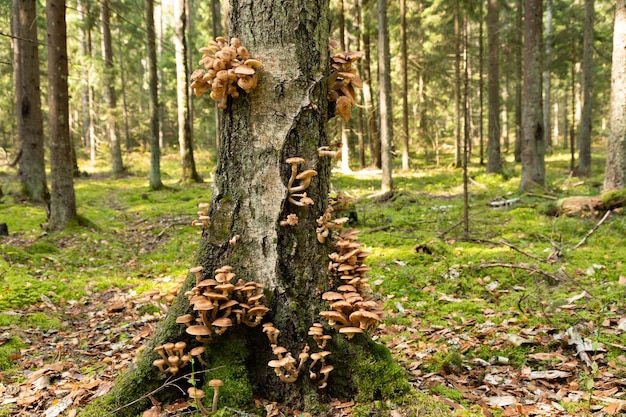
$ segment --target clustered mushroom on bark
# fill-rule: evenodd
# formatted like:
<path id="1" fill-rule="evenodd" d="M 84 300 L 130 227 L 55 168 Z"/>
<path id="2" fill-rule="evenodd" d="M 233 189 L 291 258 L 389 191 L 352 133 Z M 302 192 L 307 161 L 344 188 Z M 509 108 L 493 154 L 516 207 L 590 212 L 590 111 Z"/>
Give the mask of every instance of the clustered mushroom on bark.
<path id="1" fill-rule="evenodd" d="M 300 157 L 292 157 L 285 160 L 285 162 L 291 165 L 291 174 L 287 184 L 288 192 L 288 201 L 296 206 L 303 207 L 314 204 L 314 200 L 307 196 L 305 190 L 310 186 L 311 180 L 313 177 L 317 176 L 317 171 L 310 169 L 298 173 L 298 165 L 306 161 Z M 297 181 L 299 181 L 297 185 L 293 184 Z"/>
<path id="2" fill-rule="evenodd" d="M 363 51 L 352 52 L 347 51 L 335 53 L 331 57 L 331 73 L 327 81 L 327 86 L 328 90 L 327 97 L 329 101 L 335 103 L 335 115 L 339 115 L 347 123 L 351 116 L 351 107 L 356 104 L 356 94 L 354 88 L 363 88 L 363 83 L 358 74 L 358 70 L 351 65 L 364 55 Z M 335 49 L 340 45 L 336 40 L 330 40 L 329 45 L 331 50 Z"/>
<path id="3" fill-rule="evenodd" d="M 210 219 L 208 215 L 208 211 L 209 203 L 199 203 L 198 205 L 199 211 L 197 212 L 198 218 L 192 222 L 192 226 L 196 226 L 204 228 L 208 227 Z"/>
<path id="4" fill-rule="evenodd" d="M 195 287 L 185 293 L 193 310 L 197 312 L 198 318 L 187 314 L 177 318 L 177 322 L 187 326 L 186 332 L 195 337 L 200 342 L 204 343 L 213 341 L 213 336 L 218 336 L 224 333 L 233 325 L 242 323 L 248 326 L 253 327 L 260 325 L 263 317 L 269 309 L 261 304 L 263 284 L 245 281 L 240 279 L 235 282 L 236 274 L 232 272 L 232 266 L 223 266 L 216 270 L 214 278 L 201 279 L 201 275 L 197 276 Z M 192 267 L 196 274 L 201 274 L 201 270 Z"/>
<path id="5" fill-rule="evenodd" d="M 239 98 L 239 92 L 237 86 L 247 93 L 256 88 L 258 81 L 258 69 L 262 66 L 261 62 L 251 57 L 239 38 L 231 38 L 230 45 L 224 37 L 218 37 L 208 42 L 208 46 L 199 49 L 204 54 L 198 63 L 205 68 L 194 71 L 191 76 L 191 86 L 198 97 L 210 90 L 210 97 L 218 103 L 218 108 L 227 109 L 228 97 Z"/>
<path id="6" fill-rule="evenodd" d="M 160 359 L 153 360 L 153 365 L 158 368 L 161 373 L 175 375 L 184 367 L 189 363 L 192 358 L 201 356 L 204 351 L 203 347 L 201 351 L 197 348 L 193 349 L 187 353 L 184 352 L 188 345 L 183 340 L 175 343 L 165 343 L 154 348 L 154 351 L 160 355 Z M 202 358 L 199 359 L 206 364 Z"/>

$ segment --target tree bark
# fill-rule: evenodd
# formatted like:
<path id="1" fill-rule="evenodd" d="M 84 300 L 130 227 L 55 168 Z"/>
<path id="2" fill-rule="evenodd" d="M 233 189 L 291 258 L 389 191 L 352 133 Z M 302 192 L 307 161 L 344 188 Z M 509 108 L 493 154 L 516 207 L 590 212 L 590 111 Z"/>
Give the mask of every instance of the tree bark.
<path id="1" fill-rule="evenodd" d="M 346 122 L 343 119 L 338 121 L 341 139 L 341 173 L 351 173 L 350 164 L 350 146 L 348 134 L 348 127 Z M 340 50 L 343 51 L 347 51 L 347 48 L 345 38 L 345 17 L 344 0 L 338 0 L 338 23 Z"/>
<path id="2" fill-rule="evenodd" d="M 271 1 L 231 0 L 231 35 L 241 39 L 252 55 L 263 63 L 257 88 L 230 101 L 223 118 L 222 143 L 215 175 L 215 186 L 208 211 L 210 223 L 203 231 L 197 262 L 204 267 L 204 278 L 212 277 L 214 269 L 230 264 L 239 279 L 265 284 L 265 303 L 270 309 L 268 317 L 280 331 L 278 342 L 296 357 L 306 344 L 317 350 L 307 333 L 322 307 L 321 293 L 338 284 L 327 269 L 331 241 L 320 245 L 315 236 L 316 220 L 325 212 L 330 185 L 330 158 L 318 156 L 317 147 L 328 145 L 324 127 L 327 117 L 326 78 L 329 68 L 328 39 L 328 1 L 295 0 L 276 8 Z M 395 367 L 379 352 L 387 352 L 363 335 L 348 341 L 335 333 L 328 349 L 331 353 L 328 360 L 334 367 L 326 389 L 317 391 L 318 382 L 310 380 L 306 371 L 293 383 L 282 383 L 267 364 L 273 357 L 267 338 L 260 327 L 236 326 L 208 347 L 213 353 L 206 356 L 212 366 L 236 356 L 244 360 L 246 386 L 263 398 L 288 404 L 290 408 L 321 415 L 320 406 L 328 397 L 350 398 L 356 394 L 360 369 L 380 380 L 382 372 Z M 102 415 L 130 402 L 149 392 L 160 384 L 158 370 L 150 364 L 158 355 L 151 350 L 159 344 L 184 338 L 182 325 L 175 324 L 176 317 L 190 310 L 189 303 L 183 293 L 196 284 L 196 277 L 190 275 L 163 322 L 136 362 L 120 377 L 112 391 L 82 412 L 81 417 Z M 285 160 L 296 156 L 305 159 L 299 169 L 315 169 L 318 173 L 305 191 L 315 204 L 299 208 L 288 201 L 288 189 L 292 168 Z M 148 401 L 144 400 L 114 412 L 117 417 L 135 416 L 145 408 Z M 295 226 L 278 226 L 288 214 L 297 214 L 299 221 Z M 232 362 L 226 362 L 223 373 L 234 372 Z M 372 393 L 369 399 L 381 399 L 381 394 Z M 252 398 L 241 392 L 244 401 L 252 402 Z M 169 394 L 180 395 L 178 389 L 172 389 Z M 229 244 L 235 236 L 239 236 L 237 243 Z M 393 377 L 402 379 L 401 373 L 396 372 Z M 396 384 L 390 379 L 380 384 Z M 397 393 L 406 392 L 406 384 Z"/>
<path id="3" fill-rule="evenodd" d="M 189 104 L 189 73 L 187 65 L 186 28 L 186 0 L 176 0 L 174 3 L 174 17 L 175 21 L 174 28 L 175 34 L 174 38 L 177 81 L 177 103 L 178 125 L 178 138 L 182 172 L 182 181 L 202 182 L 202 179 L 196 169 L 193 151 L 193 143 Z"/>
<path id="4" fill-rule="evenodd" d="M 520 184 L 520 190 L 528 190 L 538 185 L 542 187 L 545 183 L 545 144 L 543 132 L 542 89 L 542 6 L 542 0 L 524 0 L 524 77 L 522 107 L 522 120 L 523 124 L 522 131 L 522 170 Z"/>
<path id="5" fill-rule="evenodd" d="M 145 0 L 146 16 L 147 49 L 148 55 L 149 91 L 149 101 L 150 121 L 149 125 L 150 161 L 149 183 L 150 189 L 157 190 L 163 187 L 160 171 L 160 159 L 161 151 L 159 141 L 159 112 L 157 71 L 156 54 L 156 44 L 154 14 L 154 0 Z"/>
<path id="6" fill-rule="evenodd" d="M 592 123 L 592 99 L 593 53 L 594 23 L 594 0 L 585 0 L 585 11 L 583 39 L 582 78 L 582 108 L 578 136 L 578 148 L 579 152 L 578 167 L 575 174 L 582 176 L 589 176 L 591 173 L 591 145 Z"/>
<path id="7" fill-rule="evenodd" d="M 488 118 L 487 173 L 498 173 L 502 171 L 502 162 L 500 146 L 500 138 L 501 134 L 500 121 L 500 94 L 499 71 L 499 9 L 498 0 L 488 0 L 487 15 L 488 49 Z"/>
<path id="8" fill-rule="evenodd" d="M 390 54 L 389 40 L 387 18 L 387 9 L 386 0 L 378 0 L 379 47 L 378 48 L 379 73 L 380 128 L 381 150 L 381 160 L 382 174 L 381 189 L 382 193 L 393 192 L 392 170 L 393 166 L 392 152 L 393 136 L 393 117 L 391 91 L 391 77 Z"/>
<path id="9" fill-rule="evenodd" d="M 69 226 L 78 224 L 73 178 L 72 150 L 69 127 L 68 80 L 68 64 L 66 40 L 65 0 L 47 0 L 46 5 L 46 11 L 48 54 L 48 94 L 50 149 L 51 185 L 50 215 L 48 225 L 49 229 L 55 231 L 62 230 Z"/>
<path id="10" fill-rule="evenodd" d="M 610 111 L 608 146 L 604 182 L 604 191 L 616 190 L 626 188 L 626 0 L 616 0 L 613 40 L 613 48 L 611 82 Z"/>
<path id="11" fill-rule="evenodd" d="M 20 156 L 18 174 L 21 184 L 23 194 L 33 201 L 47 203 L 51 198 L 47 187 L 44 154 L 44 144 L 43 117 L 41 107 L 41 97 L 36 16 L 36 0 L 13 0 L 13 53 L 17 124 Z"/>
<path id="12" fill-rule="evenodd" d="M 113 59 L 112 43 L 112 39 L 110 27 L 110 9 L 109 0 L 102 0 L 101 7 L 102 41 L 102 53 L 105 64 L 104 89 L 106 93 L 107 105 L 107 129 L 112 165 L 112 170 L 113 174 L 121 174 L 124 170 L 120 141 L 119 140 L 116 129 L 116 114 L 117 110 L 115 84 L 115 71 Z"/>
<path id="13" fill-rule="evenodd" d="M 484 63 L 484 46 L 483 23 L 483 2 L 481 2 L 479 8 L 479 81 L 478 91 L 479 97 L 479 127 L 478 131 L 479 137 L 479 164 L 484 166 L 484 69 L 483 71 Z"/>

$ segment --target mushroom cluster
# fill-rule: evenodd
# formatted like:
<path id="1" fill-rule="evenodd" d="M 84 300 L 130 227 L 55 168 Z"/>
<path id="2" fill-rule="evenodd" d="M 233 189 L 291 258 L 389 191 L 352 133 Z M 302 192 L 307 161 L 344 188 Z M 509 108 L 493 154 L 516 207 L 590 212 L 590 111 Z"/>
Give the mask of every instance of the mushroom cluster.
<path id="1" fill-rule="evenodd" d="M 363 88 L 363 83 L 358 74 L 357 68 L 351 65 L 363 56 L 363 51 L 355 52 L 339 52 L 331 55 L 331 73 L 327 80 L 328 90 L 327 97 L 329 101 L 335 103 L 335 115 L 339 115 L 347 123 L 351 116 L 351 107 L 356 104 L 356 96 L 355 87 L 359 88 Z M 329 45 L 331 50 L 338 48 L 338 42 L 334 40 L 330 40 Z"/>
<path id="2" fill-rule="evenodd" d="M 198 218 L 192 222 L 192 226 L 198 226 L 204 228 L 208 227 L 210 219 L 208 215 L 208 213 L 209 203 L 199 203 L 198 205 L 199 211 L 197 212 Z"/>
<path id="3" fill-rule="evenodd" d="M 309 358 L 313 360 L 309 367 L 309 377 L 314 380 L 319 379 L 318 388 L 322 389 L 326 387 L 329 373 L 334 369 L 333 366 L 325 364 L 325 357 L 332 352 L 322 350 L 322 351 L 309 354 L 310 347 L 306 344 L 296 360 L 286 348 L 278 344 L 278 336 L 281 332 L 271 323 L 265 323 L 263 326 L 263 332 L 265 332 L 270 342 L 273 354 L 278 358 L 268 362 L 268 366 L 272 368 L 281 381 L 289 383 L 295 382 L 299 376 L 304 365 Z M 322 324 L 315 323 L 309 330 L 309 335 L 312 335 L 318 344 L 319 349 L 324 349 L 327 341 L 330 340 L 331 336 L 324 336 Z"/>
<path id="4" fill-rule="evenodd" d="M 208 384 L 214 391 L 213 399 L 212 404 L 212 408 L 210 412 L 203 406 L 202 400 L 205 396 L 205 392 L 193 386 L 188 388 L 188 394 L 191 399 L 195 401 L 201 414 L 204 415 L 210 415 L 216 413 L 219 393 L 219 388 L 224 385 L 223 381 L 218 379 L 211 379 Z"/>
<path id="5" fill-rule="evenodd" d="M 362 250 L 362 244 L 356 241 L 357 230 L 347 230 L 342 232 L 336 241 L 337 252 L 330 254 L 329 269 L 344 283 L 337 287 L 337 291 L 328 291 L 322 294 L 322 298 L 330 303 L 331 310 L 320 312 L 320 315 L 326 318 L 331 326 L 350 339 L 356 335 L 376 325 L 383 317 L 383 311 L 379 303 L 372 299 L 371 295 L 365 294 L 366 290 L 370 288 L 365 274 L 371 268 L 363 263 L 369 253 Z"/>
<path id="6" fill-rule="evenodd" d="M 201 279 L 201 272 L 196 270 L 197 277 L 196 286 L 186 293 L 190 304 L 197 313 L 199 317 L 189 314 L 179 316 L 176 321 L 187 326 L 186 333 L 195 336 L 197 340 L 204 343 L 211 342 L 212 335 L 220 335 L 227 331 L 232 325 L 242 323 L 251 327 L 258 326 L 269 309 L 261 304 L 263 284 L 241 280 L 235 282 L 236 274 L 232 272 L 232 266 L 223 266 L 215 271 L 214 278 Z"/>
<path id="7" fill-rule="evenodd" d="M 217 102 L 219 108 L 226 109 L 228 97 L 236 98 L 240 95 L 237 86 L 247 93 L 256 87 L 258 82 L 258 76 L 257 69 L 262 66 L 261 62 L 251 57 L 247 49 L 242 44 L 241 40 L 237 38 L 231 38 L 230 45 L 224 37 L 218 37 L 208 42 L 208 46 L 199 49 L 204 54 L 198 63 L 205 68 L 194 71 L 191 76 L 191 86 L 198 97 L 210 90 L 210 98 Z"/>
<path id="8" fill-rule="evenodd" d="M 181 341 L 174 343 L 165 343 L 154 348 L 154 350 L 162 357 L 153 361 L 153 365 L 158 368 L 161 373 L 175 375 L 185 366 L 189 363 L 192 358 L 196 359 L 204 366 L 208 365 L 202 356 L 205 351 L 204 347 L 196 347 L 185 353 L 187 346 L 186 342 Z"/>
<path id="9" fill-rule="evenodd" d="M 298 173 L 298 165 L 306 161 L 300 157 L 292 157 L 285 160 L 285 162 L 291 165 L 291 175 L 287 185 L 288 191 L 288 201 L 294 205 L 302 207 L 314 204 L 314 201 L 309 197 L 307 195 L 305 191 L 309 186 L 313 177 L 317 176 L 317 171 L 310 169 Z M 299 181 L 297 185 L 293 185 L 297 179 Z"/>
<path id="10" fill-rule="evenodd" d="M 317 219 L 316 221 L 318 225 L 316 229 L 316 233 L 318 242 L 323 244 L 329 235 L 331 229 L 341 229 L 344 224 L 349 221 L 349 217 L 344 217 L 336 219 L 333 219 L 332 216 L 334 210 L 332 206 L 328 206 L 324 214 Z"/>

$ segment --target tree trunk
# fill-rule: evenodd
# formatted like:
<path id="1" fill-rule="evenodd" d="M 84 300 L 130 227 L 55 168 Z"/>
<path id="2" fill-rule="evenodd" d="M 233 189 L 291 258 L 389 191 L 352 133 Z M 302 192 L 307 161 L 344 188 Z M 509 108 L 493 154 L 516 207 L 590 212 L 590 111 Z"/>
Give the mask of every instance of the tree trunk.
<path id="1" fill-rule="evenodd" d="M 553 13 L 552 0 L 547 0 L 546 4 L 545 43 L 545 54 L 543 74 L 544 102 L 543 116 L 544 130 L 544 140 L 546 145 L 546 149 L 550 150 L 552 146 L 551 134 L 551 130 L 550 126 L 551 122 L 551 106 L 551 64 L 552 42 L 552 19 Z"/>
<path id="2" fill-rule="evenodd" d="M 392 155 L 393 133 L 393 118 L 391 88 L 391 77 L 390 54 L 387 18 L 387 9 L 386 0 L 378 0 L 378 13 L 379 35 L 378 49 L 379 71 L 380 128 L 381 150 L 381 160 L 382 174 L 381 189 L 382 193 L 392 192 L 393 188 L 392 177 L 393 160 Z"/>
<path id="3" fill-rule="evenodd" d="M 14 67 L 17 125 L 20 158 L 18 174 L 20 179 L 23 194 L 33 201 L 47 203 L 51 198 L 47 187 L 44 154 L 44 143 L 43 120 L 41 105 L 41 98 L 37 32 L 36 17 L 36 0 L 13 0 L 13 57 Z"/>
<path id="4" fill-rule="evenodd" d="M 223 36 L 223 28 L 221 14 L 221 9 L 220 0 L 211 0 L 211 21 L 213 38 L 220 36 Z M 217 101 L 214 105 L 214 109 L 215 137 L 215 146 L 217 152 L 220 147 L 221 121 L 221 117 L 222 113 L 218 106 Z"/>
<path id="5" fill-rule="evenodd" d="M 484 46 L 483 23 L 483 3 L 481 0 L 479 8 L 479 86 L 478 86 L 479 102 L 479 164 L 484 166 L 484 92 Z"/>
<path id="6" fill-rule="evenodd" d="M 186 4 L 185 0 L 176 0 L 174 3 L 174 35 L 177 84 L 178 139 L 182 170 L 182 182 L 201 182 L 202 180 L 197 172 L 193 152 L 193 144 L 189 106 L 189 72 L 187 66 L 186 25 Z"/>
<path id="7" fill-rule="evenodd" d="M 271 309 L 267 316 L 280 331 L 278 342 L 297 357 L 307 343 L 316 352 L 315 342 L 307 334 L 312 323 L 320 321 L 318 313 L 322 307 L 321 293 L 338 284 L 328 271 L 328 253 L 332 251 L 330 239 L 321 245 L 315 237 L 316 221 L 326 210 L 329 190 L 330 158 L 318 156 L 318 147 L 327 145 L 325 126 L 327 114 L 326 85 L 329 64 L 328 45 L 328 1 L 295 0 L 280 7 L 271 7 L 268 1 L 231 0 L 231 35 L 240 38 L 252 55 L 262 62 L 257 89 L 232 100 L 225 111 L 221 148 L 215 175 L 215 188 L 208 211 L 210 223 L 204 228 L 197 262 L 204 267 L 203 277 L 213 277 L 213 270 L 228 264 L 239 279 L 265 284 L 265 304 Z M 383 358 L 385 349 L 375 344 L 366 336 L 357 336 L 349 341 L 336 333 L 328 346 L 328 360 L 334 367 L 325 389 L 317 389 L 319 382 L 308 379 L 308 370 L 293 383 L 281 382 L 267 363 L 274 358 L 266 336 L 260 327 L 236 326 L 207 347 L 210 367 L 225 365 L 223 369 L 212 371 L 206 379 L 222 375 L 226 389 L 237 378 L 236 394 L 241 402 L 252 405 L 252 386 L 257 395 L 315 415 L 324 415 L 321 406 L 327 398 L 352 398 L 358 390 L 357 383 L 364 374 L 374 375 L 378 383 L 372 392 L 359 391 L 362 400 L 383 399 L 381 392 L 407 393 L 408 384 L 393 380 L 402 377 L 398 367 Z M 175 324 L 176 318 L 191 309 L 184 293 L 196 284 L 196 277 L 190 275 L 161 325 L 138 359 L 119 379 L 111 392 L 88 407 L 79 417 L 101 416 L 146 394 L 161 384 L 158 370 L 150 364 L 158 356 L 152 349 L 159 344 L 184 338 L 184 326 Z M 291 157 L 301 157 L 306 161 L 297 168 L 318 171 L 305 192 L 315 203 L 302 208 L 288 202 L 288 190 L 292 167 L 284 161 Z M 145 399 L 115 412 L 116 417 L 136 416 L 149 402 Z M 279 226 L 279 222 L 291 214 L 297 214 L 299 221 L 295 226 Z M 170 396 L 181 395 L 177 388 L 169 389 Z M 392 391 L 379 389 L 388 384 L 395 386 Z M 235 406 L 224 398 L 220 404 Z M 237 244 L 228 243 L 239 235 Z M 163 392 L 154 396 L 162 400 Z"/>
<path id="8" fill-rule="evenodd" d="M 363 98 L 367 122 L 367 128 L 370 152 L 370 166 L 377 168 L 381 168 L 381 147 L 379 131 L 377 126 L 377 122 L 375 93 L 372 87 L 371 62 L 370 19 L 370 0 L 361 0 L 362 8 L 364 12 L 363 21 L 363 32 L 362 30 L 364 58 L 362 66 L 363 70 Z"/>
<path id="9" fill-rule="evenodd" d="M 91 66 L 89 62 L 91 58 L 86 26 L 89 24 L 88 14 L 89 16 L 88 8 L 83 0 L 77 1 L 77 10 L 79 22 L 78 27 L 78 34 L 80 55 L 79 59 L 82 69 L 80 72 L 81 94 L 81 119 L 82 127 L 81 140 L 84 147 L 89 147 L 91 143 L 90 132 L 90 120 L 91 105 L 89 91 L 90 80 L 89 79 Z"/>
<path id="10" fill-rule="evenodd" d="M 615 10 L 611 83 L 609 132 L 606 164 L 604 182 L 604 191 L 616 190 L 626 188 L 626 0 L 617 0 Z"/>
<path id="11" fill-rule="evenodd" d="M 488 49 L 488 116 L 487 173 L 498 173 L 502 171 L 502 163 L 500 145 L 501 128 L 500 127 L 500 94 L 499 71 L 499 9 L 498 0 L 488 0 L 487 15 Z"/>
<path id="12" fill-rule="evenodd" d="M 66 41 L 65 0 L 47 0 L 46 5 L 47 39 L 48 49 L 48 94 L 50 149 L 51 185 L 50 216 L 48 226 L 50 230 L 64 230 L 67 226 L 78 224 L 73 178 L 72 149 L 69 126 L 68 81 L 68 63 Z"/>
<path id="13" fill-rule="evenodd" d="M 578 167 L 576 171 L 577 175 L 584 176 L 589 176 L 591 173 L 591 155 L 592 113 L 592 86 L 593 64 L 594 13 L 594 0 L 585 0 L 585 13 L 583 43 L 582 72 L 582 107 L 578 137 L 578 146 L 579 154 Z"/>
<path id="14" fill-rule="evenodd" d="M 455 74 L 455 158 L 454 163 L 455 167 L 462 167 L 462 151 L 461 128 L 462 123 L 461 112 L 461 56 L 460 23 L 460 6 L 459 1 L 455 2 L 454 22 L 455 64 L 454 62 Z"/>
<path id="15" fill-rule="evenodd" d="M 516 3 L 517 7 L 516 16 L 514 51 L 515 72 L 516 76 L 515 97 L 515 137 L 514 160 L 516 162 L 522 162 L 522 132 L 523 128 L 522 121 L 522 93 L 523 75 L 522 66 L 523 44 L 522 40 L 523 26 L 523 0 L 517 0 Z"/>
<path id="16" fill-rule="evenodd" d="M 410 167 L 409 162 L 409 121 L 408 98 L 408 62 L 406 24 L 406 0 L 400 0 L 400 34 L 401 56 L 401 66 L 402 100 L 402 171 L 408 171 Z"/>
<path id="17" fill-rule="evenodd" d="M 164 61 L 163 56 L 164 43 L 163 34 L 163 28 L 164 24 L 163 19 L 163 11 L 164 7 L 163 2 L 158 1 L 154 6 L 155 31 L 157 55 L 157 63 Z M 166 149 L 167 144 L 164 130 L 165 120 L 165 106 L 161 103 L 158 104 L 158 128 L 159 146 L 162 151 Z M 166 92 L 165 71 L 164 72 L 165 65 L 157 65 L 157 75 L 158 97 L 164 97 Z"/>
<path id="18" fill-rule="evenodd" d="M 522 170 L 520 184 L 520 190 L 528 190 L 538 185 L 542 187 L 545 183 L 545 143 L 543 133 L 542 88 L 542 81 L 541 77 L 542 71 L 542 0 L 525 0 L 524 13 L 525 17 L 524 28 L 524 75 L 522 113 L 523 128 L 522 153 Z"/>
<path id="19" fill-rule="evenodd" d="M 110 11 L 109 0 L 103 0 L 101 4 L 102 43 L 102 51 L 105 64 L 104 89 L 106 91 L 107 107 L 107 130 L 112 163 L 112 170 L 113 174 L 121 174 L 124 170 L 120 142 L 116 130 L 116 95 L 114 83 L 115 77 L 112 47 L 112 40 L 110 26 Z"/>
<path id="20" fill-rule="evenodd" d="M 359 157 L 359 168 L 363 170 L 366 166 L 365 157 L 365 136 L 364 109 L 363 94 L 357 94 L 358 122 L 358 131 L 357 135 L 358 139 Z M 356 17 L 356 26 L 355 28 L 357 32 L 363 30 L 363 14 L 361 9 L 359 0 L 353 0 L 353 12 Z M 357 51 L 361 51 L 361 36 L 356 36 L 356 45 L 355 47 Z M 358 60 L 357 64 L 360 74 L 363 74 L 363 67 L 362 60 Z"/>
<path id="21" fill-rule="evenodd" d="M 128 102 L 126 93 L 127 89 L 124 62 L 124 54 L 120 52 L 119 56 L 120 74 L 120 78 L 122 97 L 122 112 L 124 125 L 125 149 L 127 153 L 131 152 L 133 146 L 131 140 L 129 128 Z M 118 29 L 118 44 L 122 46 L 122 41 L 121 30 Z"/>
<path id="22" fill-rule="evenodd" d="M 347 123 L 343 120 L 338 120 L 341 139 L 341 173 L 351 173 L 350 164 L 350 148 Z M 347 48 L 345 40 L 345 31 L 344 2 L 343 0 L 339 0 L 338 5 L 338 11 L 339 41 L 340 45 L 339 47 L 341 51 L 347 51 Z"/>
<path id="23" fill-rule="evenodd" d="M 150 188 L 154 190 L 162 189 L 163 185 L 161 181 L 160 166 L 160 158 L 161 152 L 159 144 L 159 113 L 158 90 L 156 54 L 156 44 L 154 14 L 154 0 L 145 0 L 146 14 L 147 49 L 148 55 L 149 91 L 149 101 L 150 121 L 149 125 L 150 161 L 149 184 Z"/>

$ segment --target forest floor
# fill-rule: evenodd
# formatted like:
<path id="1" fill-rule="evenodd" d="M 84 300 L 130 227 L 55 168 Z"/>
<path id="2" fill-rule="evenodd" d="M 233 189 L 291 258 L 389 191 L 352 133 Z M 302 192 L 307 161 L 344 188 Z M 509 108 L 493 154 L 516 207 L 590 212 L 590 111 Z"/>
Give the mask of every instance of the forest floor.
<path id="1" fill-rule="evenodd" d="M 377 171 L 362 171 L 334 177 L 333 187 L 353 197 L 357 218 L 352 222 L 369 251 L 370 281 L 374 293 L 385 303 L 386 320 L 371 336 L 387 345 L 415 388 L 428 399 L 417 405 L 381 404 L 388 416 L 605 416 L 626 414 L 626 267 L 623 256 L 626 239 L 626 217 L 621 210 L 575 217 L 547 216 L 557 199 L 573 195 L 598 195 L 601 185 L 601 161 L 596 161 L 594 178 L 579 179 L 568 176 L 565 155 L 549 156 L 547 188 L 531 194 L 517 192 L 519 167 L 509 162 L 506 175 L 486 175 L 481 167 L 470 170 L 468 231 L 464 230 L 461 170 L 423 165 L 408 174 L 396 173 L 394 198 L 382 203 L 371 198 L 380 186 Z M 166 191 L 148 192 L 144 155 L 132 154 L 126 164 L 132 168 L 130 175 L 115 179 L 99 173 L 105 166 L 85 166 L 90 175 L 76 181 L 78 209 L 89 225 L 52 236 L 43 232 L 44 210 L 16 200 L 17 185 L 13 171 L 0 167 L 0 184 L 6 195 L 0 201 L 0 223 L 8 223 L 10 235 L 0 238 L 0 416 L 71 416 L 77 407 L 109 391 L 118 372 L 126 367 L 150 335 L 168 307 L 153 297 L 157 292 L 165 294 L 186 276 L 199 242 L 199 230 L 190 227 L 198 203 L 210 200 L 211 155 L 201 152 L 197 159 L 207 183 L 190 185 L 177 184 L 177 154 L 165 155 L 163 172 Z M 299 411 L 255 397 L 257 415 L 304 415 Z M 332 400 L 329 416 L 355 416 L 359 406 L 351 399 Z M 185 400 L 163 409 L 176 416 L 192 412 Z"/>

